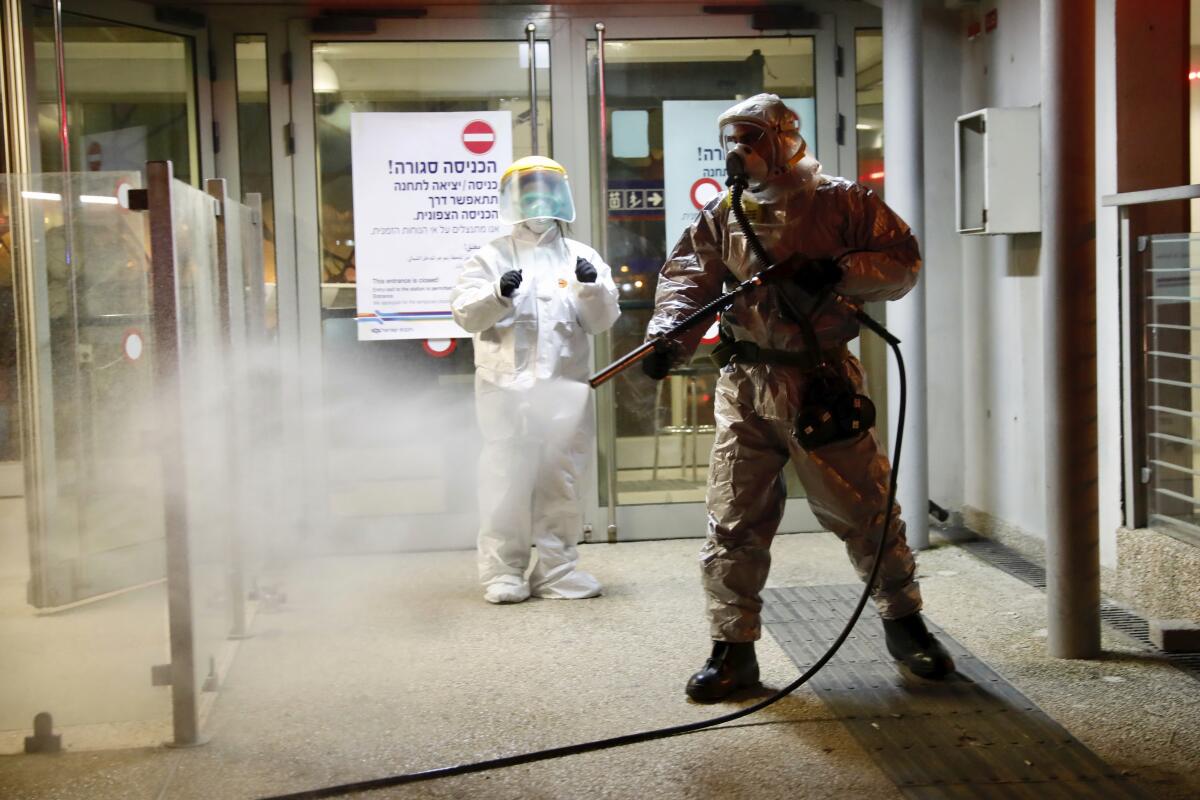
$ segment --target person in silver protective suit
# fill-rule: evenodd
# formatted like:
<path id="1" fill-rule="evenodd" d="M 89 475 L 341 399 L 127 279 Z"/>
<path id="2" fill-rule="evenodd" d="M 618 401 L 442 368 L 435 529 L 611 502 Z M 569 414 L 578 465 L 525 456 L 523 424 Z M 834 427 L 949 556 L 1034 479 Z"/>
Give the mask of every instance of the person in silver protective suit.
<path id="1" fill-rule="evenodd" d="M 583 523 L 577 490 L 593 436 L 590 392 L 586 380 L 591 362 L 588 335 L 607 331 L 619 316 L 618 293 L 609 268 L 594 250 L 563 235 L 561 224 L 574 221 L 575 212 L 565 169 L 552 159 L 532 156 L 517 160 L 501 177 L 499 220 L 514 226 L 511 233 L 487 244 L 466 261 L 450 300 L 455 321 L 474 336 L 476 412 L 484 444 L 479 462 L 479 500 L 478 571 L 489 603 L 515 603 L 533 596 L 560 599 L 590 598 L 602 593 L 597 578 L 577 568 L 577 545 Z M 537 549 L 537 562 L 530 571 L 531 543 Z"/>
<path id="2" fill-rule="evenodd" d="M 784 511 L 787 489 L 781 472 L 789 460 L 797 472 L 818 521 L 841 538 L 861 578 L 869 574 L 882 530 L 891 467 L 872 430 L 805 451 L 792 431 L 813 368 L 824 362 L 841 371 L 856 393 L 863 393 L 865 372 L 846 346 L 860 331 L 852 308 L 832 297 L 830 289 L 852 304 L 901 298 L 916 282 L 921 262 L 918 245 L 906 224 L 867 187 L 821 173 L 820 165 L 806 154 L 798 115 L 773 94 L 760 94 L 731 106 L 718 120 L 723 148 L 741 156 L 750 182 L 742 200 L 748 218 L 770 257 L 787 265 L 785 276 L 739 298 L 721 317 L 722 350 L 730 360 L 722 367 L 715 390 L 716 429 L 707 489 L 708 535 L 700 556 L 713 648 L 706 665 L 689 679 L 686 693 L 696 701 L 713 702 L 741 687 L 759 683 L 754 643 L 760 636 L 761 591 L 770 567 L 770 546 Z M 749 278 L 761 269 L 732 213 L 729 191 L 705 205 L 661 268 L 647 341 L 658 339 L 676 323 L 721 294 L 725 286 Z M 954 668 L 949 655 L 925 627 L 913 556 L 897 506 L 886 528 L 887 541 L 874 596 L 891 654 L 923 678 L 942 678 Z M 695 328 L 657 347 L 643 363 L 644 373 L 657 380 L 693 354 L 704 330 Z M 811 322 L 807 336 L 797 310 Z"/>

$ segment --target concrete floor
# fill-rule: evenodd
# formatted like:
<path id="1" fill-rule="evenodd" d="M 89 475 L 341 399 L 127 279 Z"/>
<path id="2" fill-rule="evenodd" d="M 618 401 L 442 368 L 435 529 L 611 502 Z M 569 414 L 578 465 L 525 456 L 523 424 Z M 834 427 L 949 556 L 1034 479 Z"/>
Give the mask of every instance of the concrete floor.
<path id="1" fill-rule="evenodd" d="M 255 638 L 243 642 L 208 720 L 209 745 L 184 751 L 161 748 L 70 752 L 55 756 L 0 756 L 0 796 L 7 798 L 247 798 L 509 754 L 704 718 L 732 708 L 692 706 L 682 695 L 683 681 L 706 657 L 707 635 L 695 559 L 697 540 L 584 546 L 584 564 L 606 582 L 606 596 L 590 601 L 531 601 L 517 606 L 489 607 L 474 584 L 472 553 L 458 552 L 335 558 L 294 564 L 286 576 L 287 605 L 255 618 Z M 1200 797 L 1200 684 L 1106 631 L 1106 658 L 1066 663 L 1045 656 L 1044 594 L 950 546 L 923 552 L 920 571 L 929 614 L 1113 766 L 1137 774 L 1158 798 Z M 814 695 L 804 690 L 733 727 L 620 749 L 374 793 L 370 797 L 609 798 L 895 798 L 901 795 Z M 838 542 L 828 533 L 781 536 L 775 545 L 772 586 L 851 582 L 855 579 Z M 768 636 L 758 647 L 765 685 L 776 688 L 793 679 L 797 669 Z"/>

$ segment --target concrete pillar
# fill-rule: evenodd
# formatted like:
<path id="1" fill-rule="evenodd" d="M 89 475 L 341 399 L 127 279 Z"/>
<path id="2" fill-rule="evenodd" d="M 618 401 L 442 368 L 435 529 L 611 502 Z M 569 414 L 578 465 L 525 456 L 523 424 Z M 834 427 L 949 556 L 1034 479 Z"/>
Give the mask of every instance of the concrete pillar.
<path id="1" fill-rule="evenodd" d="M 1100 653 L 1100 596 L 1096 442 L 1095 205 L 1095 0 L 1062 0 L 1041 3 L 1042 105 L 1041 109 L 1042 223 L 1042 282 L 1046 436 L 1045 451 L 1048 624 L 1050 654 L 1060 658 L 1090 658 Z"/>
<path id="2" fill-rule="evenodd" d="M 883 4 L 884 141 L 885 187 L 888 204 L 910 225 L 919 242 L 923 240 L 924 217 L 923 104 L 922 79 L 922 0 L 890 0 Z M 907 526 L 908 543 L 915 549 L 928 547 L 928 437 L 927 433 L 925 289 L 922 279 L 904 299 L 887 304 L 887 327 L 900 339 L 908 374 L 908 403 L 897 495 Z M 889 443 L 896 441 L 899 402 L 898 379 L 894 359 L 890 358 L 888 404 Z"/>

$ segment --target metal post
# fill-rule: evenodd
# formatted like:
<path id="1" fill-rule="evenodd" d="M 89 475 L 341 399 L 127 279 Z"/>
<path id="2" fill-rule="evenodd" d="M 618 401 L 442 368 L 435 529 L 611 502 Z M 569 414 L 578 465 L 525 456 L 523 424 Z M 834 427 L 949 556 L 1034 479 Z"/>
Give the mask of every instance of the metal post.
<path id="1" fill-rule="evenodd" d="M 62 12 L 62 5 L 61 0 L 54 0 L 53 7 L 53 20 L 55 55 L 56 59 L 58 99 L 60 116 L 59 125 L 59 136 L 61 152 L 62 168 L 63 173 L 70 173 L 71 168 L 68 113 L 65 80 L 65 47 L 63 35 Z"/>
<path id="2" fill-rule="evenodd" d="M 49 412 L 49 396 L 53 386 L 47 348 L 39 347 L 39 326 L 48 324 L 37 316 L 39 276 L 45 276 L 34 256 L 34 218 L 20 192 L 35 189 L 29 177 L 35 162 L 36 141 L 31 138 L 29 91 L 27 68 L 26 28 L 22 23 L 24 0 L 0 0 L 0 32 L 3 36 L 0 49 L 3 66 L 1 77 L 4 102 L 0 143 L 5 149 L 7 207 L 10 215 L 12 271 L 17 340 L 17 368 L 19 421 L 31 576 L 29 591 L 30 603 L 40 608 L 55 604 L 46 555 L 45 538 L 51 527 L 54 453 L 53 414 Z"/>
<path id="3" fill-rule="evenodd" d="M 919 242 L 924 238 L 924 172 L 923 151 L 922 2 L 918 0 L 891 0 L 883 5 L 885 165 L 888 204 L 908 223 Z M 902 341 L 908 373 L 907 421 L 902 469 L 898 479 L 897 499 L 907 522 L 907 542 L 915 549 L 928 548 L 928 451 L 926 374 L 926 314 L 924 276 L 904 299 L 887 304 L 887 326 Z M 895 442 L 899 407 L 899 392 L 888 392 L 889 441 Z M 894 358 L 889 355 L 889 386 L 898 385 Z"/>
<path id="4" fill-rule="evenodd" d="M 605 78 L 605 35 L 606 27 L 603 22 L 596 22 L 595 27 L 597 38 L 597 84 L 598 106 L 598 162 L 597 179 L 600 189 L 600 207 L 598 231 L 593 238 L 601 255 L 608 261 L 608 205 L 607 201 L 608 181 L 608 131 Z M 606 460 L 607 536 L 609 542 L 615 542 L 618 532 L 616 512 L 617 498 L 617 444 L 615 406 L 615 388 L 611 383 L 601 389 L 600 401 L 613 411 L 608 440 L 608 455 Z M 605 336 L 605 342 L 611 346 L 612 337 L 609 331 Z"/>
<path id="5" fill-rule="evenodd" d="M 248 330 L 252 335 L 252 343 L 254 347 L 262 347 L 266 337 L 266 310 L 264 260 L 263 248 L 260 246 L 253 251 L 253 259 L 243 267 L 249 277 L 247 282 L 250 288 L 249 300 L 251 305 Z M 262 194 L 258 193 L 247 193 L 244 197 L 244 202 L 252 211 L 252 220 L 256 233 L 256 241 L 262 242 L 263 236 Z"/>
<path id="6" fill-rule="evenodd" d="M 278 369 L 268 367 L 269 339 L 266 320 L 262 196 L 258 193 L 246 193 L 244 203 L 251 211 L 251 223 L 253 230 L 253 246 L 243 256 L 244 280 L 248 289 L 246 304 L 246 335 L 248 378 L 248 402 L 254 411 L 275 407 L 279 396 Z M 274 434 L 275 425 L 265 425 L 260 416 L 256 416 L 257 422 L 248 426 L 249 440 L 243 444 L 250 448 L 249 490 L 256 499 L 242 550 L 244 571 L 248 584 L 246 588 L 256 590 L 265 550 L 263 531 L 280 518 L 278 487 L 272 477 L 282 474 L 276 459 L 281 443 Z"/>
<path id="7" fill-rule="evenodd" d="M 1066 0 L 1041 4 L 1041 120 L 1044 385 L 1047 426 L 1045 452 L 1048 625 L 1050 655 L 1061 658 L 1089 658 L 1100 654 L 1100 589 L 1096 446 L 1095 207 L 1095 4 L 1090 0 Z"/>
<path id="8" fill-rule="evenodd" d="M 528 61 L 530 108 L 531 142 L 531 152 L 534 156 L 539 154 L 538 119 L 537 108 L 538 95 L 537 88 L 536 65 L 536 25 L 528 22 L 526 29 L 528 48 Z"/>
<path id="9" fill-rule="evenodd" d="M 1145 491 L 1138 478 L 1139 468 L 1144 462 L 1145 422 L 1143 414 L 1133 411 L 1145 407 L 1141 399 L 1145 372 L 1136 368 L 1145 362 L 1145 350 L 1142 346 L 1143 329 L 1140 324 L 1135 328 L 1133 320 L 1141 320 L 1140 310 L 1134 302 L 1132 293 L 1136 284 L 1132 277 L 1133 260 L 1129 206 L 1121 206 L 1118 210 L 1118 234 L 1120 265 L 1121 331 L 1122 342 L 1121 351 L 1125 366 L 1122 370 L 1122 435 L 1125 497 L 1125 525 L 1131 529 L 1145 525 Z"/>
<path id="10" fill-rule="evenodd" d="M 243 382 L 245 378 L 244 370 L 239 369 L 235 359 L 236 341 L 233 331 L 233 324 L 244 324 L 244 320 L 233 320 L 230 291 L 243 291 L 241 286 L 231 288 L 229 260 L 230 242 L 230 227 L 228 223 L 228 197 L 225 179 L 208 179 L 206 183 L 206 191 L 216 202 L 217 277 L 223 352 L 221 362 L 226 368 L 226 375 L 231 378 L 232 413 L 227 418 L 226 474 L 231 477 L 232 500 L 231 505 L 233 518 L 227 526 L 230 562 L 228 572 L 228 585 L 231 603 L 230 639 L 248 638 L 246 623 L 246 592 L 243 564 L 242 537 L 249 528 L 244 517 L 246 505 L 245 484 L 240 462 L 235 456 L 240 438 L 240 420 L 247 411 Z"/>
<path id="11" fill-rule="evenodd" d="M 150 219 L 151 269 L 151 297 L 155 393 L 159 400 L 159 431 L 164 508 L 172 698 L 173 740 L 169 746 L 185 747 L 203 744 L 199 732 L 187 502 L 187 492 L 181 387 L 180 339 L 172 198 L 173 170 L 170 162 L 156 161 L 146 164 L 147 186 L 144 204 Z"/>
<path id="12" fill-rule="evenodd" d="M 92 380 L 90 360 L 85 370 L 82 361 L 80 325 L 80 276 L 75 256 L 74 237 L 74 219 L 75 199 L 70 151 L 69 116 L 65 82 L 65 48 L 61 0 L 54 0 L 52 7 L 59 115 L 59 136 L 62 177 L 62 200 L 64 243 L 64 256 L 69 276 L 68 281 L 71 302 L 72 364 L 76 410 L 75 416 L 79 458 L 78 485 L 75 494 L 81 519 L 86 518 L 84 506 L 90 493 L 94 461 L 93 457 L 91 391 Z"/>

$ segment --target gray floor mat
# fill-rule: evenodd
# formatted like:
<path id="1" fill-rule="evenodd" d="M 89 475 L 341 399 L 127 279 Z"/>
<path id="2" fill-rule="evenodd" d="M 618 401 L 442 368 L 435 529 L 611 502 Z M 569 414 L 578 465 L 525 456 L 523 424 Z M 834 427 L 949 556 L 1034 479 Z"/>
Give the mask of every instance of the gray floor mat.
<path id="1" fill-rule="evenodd" d="M 929 800 L 948 798 L 1148 798 L 1131 779 L 1116 772 L 1008 682 L 928 619 L 929 627 L 946 646 L 956 661 L 959 673 L 947 682 L 924 681 L 903 671 L 886 651 L 882 630 L 873 606 L 869 605 L 853 632 L 829 664 L 808 683 L 907 797 Z M 805 667 L 817 660 L 844 626 L 860 595 L 860 585 L 764 589 L 763 624 L 798 666 Z"/>

